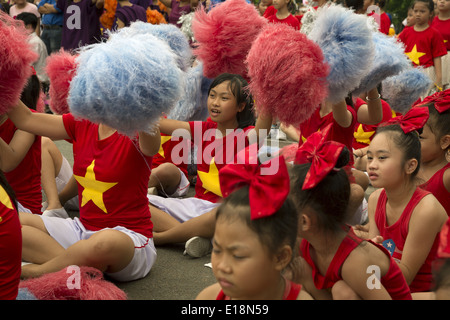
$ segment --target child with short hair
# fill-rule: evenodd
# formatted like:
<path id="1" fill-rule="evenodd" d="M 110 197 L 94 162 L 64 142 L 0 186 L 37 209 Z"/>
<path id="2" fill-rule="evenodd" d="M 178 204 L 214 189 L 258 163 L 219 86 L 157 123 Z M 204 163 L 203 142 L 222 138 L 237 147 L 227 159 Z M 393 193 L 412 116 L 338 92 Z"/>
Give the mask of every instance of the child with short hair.
<path id="1" fill-rule="evenodd" d="M 268 21 L 271 23 L 284 23 L 289 25 L 295 29 L 300 31 L 300 23 L 298 19 L 293 16 L 289 10 L 289 5 L 292 0 L 273 0 L 273 6 L 276 10 L 277 11 L 273 14 L 267 17 Z"/>
<path id="2" fill-rule="evenodd" d="M 431 27 L 435 28 L 442 36 L 444 40 L 447 51 L 446 55 L 442 56 L 442 85 L 443 89 L 450 88 L 450 56 L 448 53 L 450 50 L 450 0 L 437 0 L 437 8 L 439 9 L 439 13 L 434 18 L 431 23 Z"/>

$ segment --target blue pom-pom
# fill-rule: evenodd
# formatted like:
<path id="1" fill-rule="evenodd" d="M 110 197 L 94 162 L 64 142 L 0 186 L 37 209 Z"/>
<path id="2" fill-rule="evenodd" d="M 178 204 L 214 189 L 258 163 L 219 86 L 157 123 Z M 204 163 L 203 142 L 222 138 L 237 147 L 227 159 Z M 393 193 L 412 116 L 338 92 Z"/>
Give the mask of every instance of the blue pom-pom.
<path id="1" fill-rule="evenodd" d="M 382 93 L 383 97 L 389 104 L 394 111 L 405 114 L 411 107 L 420 97 L 425 95 L 432 86 L 433 83 L 427 74 L 420 68 L 414 68 L 412 66 L 395 76 L 387 78 L 382 82 Z"/>
<path id="2" fill-rule="evenodd" d="M 213 79 L 206 78 L 203 74 L 203 65 L 200 61 L 196 66 L 191 68 L 187 71 L 185 88 L 182 96 L 170 113 L 168 114 L 168 118 L 183 121 L 205 121 L 208 115 L 207 98 L 207 91 L 212 80 Z"/>
<path id="3" fill-rule="evenodd" d="M 180 97 L 184 86 L 184 73 L 177 65 L 176 56 L 165 42 L 151 35 L 147 34 L 129 38 L 121 37 L 112 37 L 107 42 L 93 45 L 82 51 L 77 59 L 79 64 L 76 74 L 71 82 L 68 99 L 69 107 L 74 116 L 87 119 L 95 123 L 103 123 L 117 130 L 121 133 L 131 136 L 140 131 L 151 132 L 153 128 L 163 113 L 169 113 Z"/>
<path id="4" fill-rule="evenodd" d="M 373 60 L 374 54 L 374 44 L 372 38 L 372 32 L 369 28 L 369 24 L 368 20 L 365 16 L 353 13 L 353 11 L 337 5 L 331 5 L 319 9 L 313 28 L 307 36 L 321 47 L 326 61 L 330 67 L 330 72 L 327 78 L 329 93 L 327 100 L 331 102 L 337 102 L 342 100 L 352 91 L 359 86 L 361 80 L 368 72 Z"/>
<path id="5" fill-rule="evenodd" d="M 19 288 L 18 290 L 18 294 L 16 298 L 16 300 L 39 300 L 27 289 L 29 288 Z"/>
<path id="6" fill-rule="evenodd" d="M 113 33 L 109 36 L 113 37 L 119 36 L 129 38 L 135 36 L 135 35 L 150 34 L 166 42 L 173 51 L 178 57 L 177 59 L 179 66 L 183 71 L 187 71 L 190 66 L 191 67 L 193 54 L 188 40 L 184 34 L 179 28 L 172 24 L 164 24 L 156 25 L 140 21 L 132 22 L 129 27 L 120 29 L 117 33 Z"/>
<path id="7" fill-rule="evenodd" d="M 355 95 L 359 95 L 370 90 L 380 84 L 386 78 L 396 75 L 410 67 L 410 61 L 404 53 L 404 49 L 402 45 L 395 37 L 391 37 L 379 32 L 372 32 L 373 40 L 375 47 L 374 59 L 371 66 L 370 71 L 362 80 L 358 88 L 352 92 Z"/>

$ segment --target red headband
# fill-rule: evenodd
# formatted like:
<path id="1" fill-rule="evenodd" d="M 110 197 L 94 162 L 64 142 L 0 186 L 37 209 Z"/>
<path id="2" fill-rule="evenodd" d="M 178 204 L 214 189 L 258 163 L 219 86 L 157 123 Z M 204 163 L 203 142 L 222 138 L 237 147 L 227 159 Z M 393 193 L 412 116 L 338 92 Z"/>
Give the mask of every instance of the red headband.
<path id="1" fill-rule="evenodd" d="M 424 107 L 420 107 L 416 106 L 417 107 L 412 107 L 409 111 L 402 116 L 395 117 L 384 123 L 384 125 L 399 124 L 405 134 L 420 129 L 425 125 L 428 120 L 429 116 L 429 112 L 428 108 Z"/>
<path id="2" fill-rule="evenodd" d="M 223 167 L 219 173 L 219 178 L 221 187 L 222 195 L 226 197 L 236 190 L 245 185 L 249 185 L 249 201 L 252 220 L 269 216 L 273 214 L 280 209 L 282 205 L 285 201 L 290 191 L 290 181 L 286 164 L 284 158 L 280 156 L 264 163 L 260 165 L 256 164 L 229 164 Z M 278 165 L 274 174 L 262 174 L 262 168 L 272 168 L 272 165 Z"/>
<path id="3" fill-rule="evenodd" d="M 344 147 L 344 145 L 335 141 L 327 141 L 328 134 L 332 125 L 330 124 L 323 130 L 315 133 L 308 137 L 308 139 L 301 145 L 297 151 L 295 161 L 296 164 L 311 163 L 311 166 L 305 178 L 302 188 L 302 190 L 310 189 L 314 187 L 328 175 L 333 169 Z"/>
<path id="4" fill-rule="evenodd" d="M 446 90 L 434 93 L 434 94 L 427 97 L 423 100 L 419 102 L 417 102 L 412 106 L 421 106 L 429 103 L 433 103 L 436 109 L 440 113 L 444 112 L 450 109 L 450 89 L 446 89 Z"/>

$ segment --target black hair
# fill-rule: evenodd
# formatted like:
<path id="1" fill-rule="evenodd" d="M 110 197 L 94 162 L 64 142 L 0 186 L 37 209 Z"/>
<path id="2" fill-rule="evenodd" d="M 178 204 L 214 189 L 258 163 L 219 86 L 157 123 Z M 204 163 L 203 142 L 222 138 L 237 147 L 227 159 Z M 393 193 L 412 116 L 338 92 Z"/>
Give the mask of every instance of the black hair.
<path id="1" fill-rule="evenodd" d="M 301 212 L 305 209 L 311 209 L 315 212 L 319 222 L 318 223 L 324 231 L 336 232 L 342 230 L 342 226 L 347 220 L 347 209 L 349 202 L 351 192 L 349 179 L 347 173 L 343 168 L 348 164 L 350 157 L 350 153 L 348 149 L 344 147 L 335 166 L 337 170 L 333 170 L 321 181 L 313 188 L 302 191 L 302 185 L 311 166 L 311 163 L 301 164 L 296 164 L 290 169 L 291 185 L 291 190 L 290 194 L 298 211 Z"/>
<path id="2" fill-rule="evenodd" d="M 40 97 L 41 89 L 41 84 L 37 76 L 36 75 L 32 75 L 28 80 L 26 85 L 22 91 L 20 99 L 27 107 L 32 109 L 35 110 L 37 109 L 37 105 Z"/>
<path id="3" fill-rule="evenodd" d="M 38 21 L 37 17 L 32 13 L 27 12 L 23 12 L 19 14 L 18 14 L 16 18 L 16 20 L 21 20 L 24 22 L 25 26 L 30 25 L 31 25 L 33 29 L 36 29 Z"/>
<path id="4" fill-rule="evenodd" d="M 363 9 L 364 7 L 364 0 L 344 0 L 344 2 L 345 6 L 349 8 L 355 10 L 353 11 L 357 12 Z"/>
<path id="5" fill-rule="evenodd" d="M 3 171 L 0 170 L 0 186 L 5 190 L 7 194 L 10 198 L 13 205 L 16 210 L 18 209 L 17 204 L 17 202 L 14 190 L 12 188 L 4 175 Z"/>
<path id="6" fill-rule="evenodd" d="M 251 94 L 248 89 L 248 82 L 241 76 L 237 74 L 222 73 L 213 80 L 208 90 L 208 95 L 213 88 L 222 83 L 229 80 L 229 87 L 231 91 L 235 97 L 238 105 L 245 103 L 244 109 L 236 115 L 238 123 L 238 128 L 244 129 L 246 127 L 255 125 L 255 117 L 253 111 L 253 98 Z"/>
<path id="7" fill-rule="evenodd" d="M 437 143 L 444 136 L 450 133 L 450 109 L 446 110 L 445 112 L 439 113 L 434 106 L 434 103 L 430 103 L 423 106 L 428 107 L 429 111 L 429 118 L 427 124 L 432 132 L 436 137 Z"/>
<path id="8" fill-rule="evenodd" d="M 422 129 L 405 134 L 403 130 L 399 124 L 391 124 L 389 125 L 381 125 L 376 129 L 376 134 L 387 132 L 387 134 L 392 140 L 398 148 L 402 150 L 404 154 L 403 165 L 410 159 L 416 159 L 418 163 L 416 169 L 411 175 L 412 178 L 416 177 L 420 169 L 421 157 L 421 145 L 419 135 L 422 131 Z"/>
<path id="9" fill-rule="evenodd" d="M 231 194 L 223 200 L 216 213 L 216 221 L 220 219 L 228 219 L 228 221 L 234 219 L 239 219 L 245 223 L 253 231 L 257 234 L 262 244 L 268 248 L 269 252 L 275 254 L 282 246 L 286 244 L 290 245 L 294 252 L 297 238 L 297 231 L 298 217 L 294 205 L 288 197 L 279 210 L 270 216 L 252 220 L 250 215 L 249 192 L 249 186 L 244 186 Z"/>
<path id="10" fill-rule="evenodd" d="M 379 9 L 383 9 L 386 5 L 388 1 L 389 0 L 376 0 L 376 4 L 381 8 Z"/>
<path id="11" fill-rule="evenodd" d="M 412 8 L 414 8 L 414 7 L 417 2 L 420 2 L 425 3 L 430 11 L 430 13 L 433 13 L 434 11 L 434 4 L 433 0 L 414 0 L 413 5 L 412 3 Z"/>

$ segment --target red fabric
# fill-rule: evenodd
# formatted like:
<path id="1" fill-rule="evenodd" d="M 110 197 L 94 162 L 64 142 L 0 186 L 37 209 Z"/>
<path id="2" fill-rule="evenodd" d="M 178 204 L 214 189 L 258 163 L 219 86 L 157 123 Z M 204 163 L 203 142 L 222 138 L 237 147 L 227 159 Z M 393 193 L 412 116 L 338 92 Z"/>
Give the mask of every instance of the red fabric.
<path id="1" fill-rule="evenodd" d="M 412 61 L 414 66 L 421 66 L 425 68 L 429 67 L 434 65 L 433 58 L 442 56 L 447 54 L 447 50 L 443 41 L 442 35 L 434 28 L 430 27 L 423 31 L 415 31 L 413 27 L 409 28 L 405 28 L 399 35 L 398 38 L 405 46 L 405 53 L 409 53 L 413 52 L 414 48 L 419 53 L 423 53 L 424 55 L 418 58 L 419 63 Z"/>
<path id="2" fill-rule="evenodd" d="M 380 24 L 379 31 L 387 35 L 389 34 L 390 24 L 391 26 L 391 21 L 388 15 L 384 12 L 385 13 L 381 13 L 380 18 Z"/>
<path id="3" fill-rule="evenodd" d="M 183 151 L 190 151 L 191 147 L 188 141 L 184 139 L 178 141 L 170 136 L 161 133 L 161 144 L 159 152 L 153 156 L 152 169 L 157 167 L 162 164 L 167 162 L 175 164 L 186 176 L 188 176 L 187 167 L 189 153 L 185 155 Z M 169 141 L 165 139 L 170 138 Z"/>
<path id="4" fill-rule="evenodd" d="M 444 184 L 443 179 L 444 174 L 446 170 L 450 169 L 450 163 L 449 163 L 439 170 L 427 181 L 420 186 L 421 188 L 430 192 L 434 195 L 444 208 L 450 217 L 450 192 L 448 192 Z"/>
<path id="5" fill-rule="evenodd" d="M 237 129 L 223 138 L 216 138 L 216 133 L 217 123 L 208 121 L 204 122 L 198 121 L 189 122 L 192 140 L 194 144 L 198 147 L 197 154 L 197 179 L 195 189 L 196 193 L 194 197 L 216 203 L 222 199 L 220 188 L 218 172 L 228 163 L 234 163 L 236 157 L 239 151 L 243 150 L 249 145 L 246 137 L 247 133 L 254 126 L 250 126 L 244 129 Z M 212 188 L 205 184 L 202 180 L 206 173 L 210 182 L 213 182 Z M 212 160 L 214 165 L 211 168 Z"/>
<path id="6" fill-rule="evenodd" d="M 285 161 L 283 157 L 277 157 L 260 165 L 247 163 L 243 164 L 230 164 L 223 167 L 219 173 L 219 177 L 222 193 L 224 197 L 228 196 L 234 191 L 245 185 L 249 185 L 249 201 L 251 212 L 251 220 L 270 216 L 279 210 L 285 201 L 289 193 L 290 187 L 290 183 L 289 176 Z M 264 174 L 263 168 L 272 168 L 272 164 L 276 164 L 277 170 L 272 174 Z M 270 197 L 266 196 L 270 194 Z"/>
<path id="7" fill-rule="evenodd" d="M 380 194 L 377 205 L 375 215 L 375 219 L 376 225 L 384 241 L 383 243 L 391 248 L 390 252 L 395 260 L 401 261 L 404 247 L 408 234 L 410 218 L 415 207 L 422 199 L 422 198 L 431 193 L 418 187 L 414 193 L 399 219 L 391 225 L 387 225 L 386 214 L 387 195 L 383 189 Z M 430 291 L 432 282 L 432 263 L 436 256 L 437 250 L 439 243 L 439 235 L 438 233 L 430 251 L 424 263 L 419 270 L 410 285 L 411 292 L 417 292 Z"/>
<path id="8" fill-rule="evenodd" d="M 444 40 L 446 47 L 447 51 L 450 51 L 450 19 L 444 20 L 440 20 L 438 16 L 435 16 L 431 24 L 431 27 L 435 28 L 442 36 Z"/>
<path id="9" fill-rule="evenodd" d="M 14 191 L 18 202 L 33 213 L 37 214 L 41 214 L 42 200 L 41 175 L 41 136 L 35 136 L 35 140 L 22 161 L 18 165 L 16 168 L 9 172 L 3 173 Z M 0 137 L 8 144 L 10 143 L 17 129 L 11 120 L 7 119 L 0 127 Z"/>
<path id="10" fill-rule="evenodd" d="M 446 222 L 441 230 L 440 235 L 440 240 L 438 248 L 437 255 L 440 258 L 450 258 L 450 234 L 449 230 L 450 226 L 450 217 Z"/>
<path id="11" fill-rule="evenodd" d="M 296 164 L 311 163 L 311 166 L 305 178 L 302 188 L 302 190 L 313 188 L 329 174 L 333 169 L 344 147 L 343 144 L 328 140 L 331 124 L 330 124 L 320 132 L 317 132 L 308 137 L 308 139 L 301 145 L 297 151 L 295 161 Z"/>
<path id="12" fill-rule="evenodd" d="M 367 147 L 374 136 L 377 128 L 379 124 L 373 125 L 362 124 L 357 122 L 354 130 L 354 134 L 353 148 L 356 149 Z M 381 98 L 382 112 L 382 120 L 379 122 L 382 123 L 389 120 L 393 117 L 393 113 L 388 103 Z M 361 106 L 368 103 L 360 98 L 357 98 L 354 106 L 357 113 Z"/>
<path id="13" fill-rule="evenodd" d="M 150 238 L 152 234 L 153 225 L 151 219 L 147 195 L 149 178 L 151 169 L 152 157 L 145 156 L 140 152 L 138 138 L 134 141 L 127 137 L 116 132 L 105 139 L 98 140 L 98 124 L 94 124 L 86 120 L 75 120 L 71 113 L 63 115 L 64 126 L 73 143 L 74 164 L 73 172 L 78 184 L 80 220 L 87 229 L 95 231 L 109 227 L 122 226 Z"/>
<path id="14" fill-rule="evenodd" d="M 384 252 L 390 260 L 390 266 L 387 273 L 381 278 L 381 283 L 391 296 L 392 300 L 412 300 L 410 290 L 400 269 L 387 250 L 369 240 L 363 240 L 356 236 L 351 227 L 350 227 L 347 235 L 342 241 L 326 272 L 325 276 L 322 275 L 311 257 L 311 246 L 304 238 L 300 245 L 300 253 L 308 264 L 312 267 L 313 279 L 316 288 L 321 289 L 330 289 L 337 281 L 342 280 L 341 271 L 342 266 L 351 252 L 363 242 L 366 241 L 375 246 Z"/>
<path id="15" fill-rule="evenodd" d="M 297 30 L 300 30 L 300 24 L 298 19 L 296 18 L 291 14 L 290 14 L 284 19 L 279 19 L 276 15 L 276 13 L 274 13 L 274 14 L 268 17 L 267 18 L 269 23 L 283 23 L 288 25 L 292 27 Z"/>
<path id="16" fill-rule="evenodd" d="M 439 113 L 442 113 L 450 109 L 450 89 L 447 89 L 443 91 L 439 91 L 431 95 L 426 97 L 425 99 L 421 101 L 417 101 L 413 106 L 418 106 L 430 103 L 433 103 L 436 109 Z"/>
<path id="17" fill-rule="evenodd" d="M 22 238 L 21 227 L 18 214 L 13 205 L 11 200 L 1 185 L 0 187 L 0 300 L 13 300 L 17 297 L 20 280 L 21 270 Z"/>
<path id="18" fill-rule="evenodd" d="M 413 107 L 406 113 L 404 115 L 393 118 L 385 123 L 385 125 L 399 124 L 405 134 L 420 129 L 425 125 L 428 120 L 429 116 L 429 112 L 428 108 L 424 107 Z"/>
<path id="19" fill-rule="evenodd" d="M 356 123 L 356 112 L 351 106 L 347 106 L 347 110 L 352 114 L 352 122 L 350 126 L 346 128 L 342 127 L 336 123 L 333 117 L 333 113 L 331 112 L 326 115 L 322 117 L 320 114 L 320 108 L 316 108 L 316 109 L 311 117 L 300 125 L 301 138 L 298 145 L 300 145 L 312 134 L 317 131 L 323 130 L 328 124 L 332 123 L 330 134 L 330 140 L 332 140 L 343 144 L 347 147 L 349 151 L 352 151 L 353 139 L 353 134 Z M 350 157 L 349 165 L 352 166 L 354 162 L 353 157 Z"/>
<path id="20" fill-rule="evenodd" d="M 278 9 L 275 9 L 273 5 L 269 6 L 268 6 L 265 11 L 263 15 L 263 17 L 268 18 L 273 15 L 276 14 L 277 10 Z"/>

